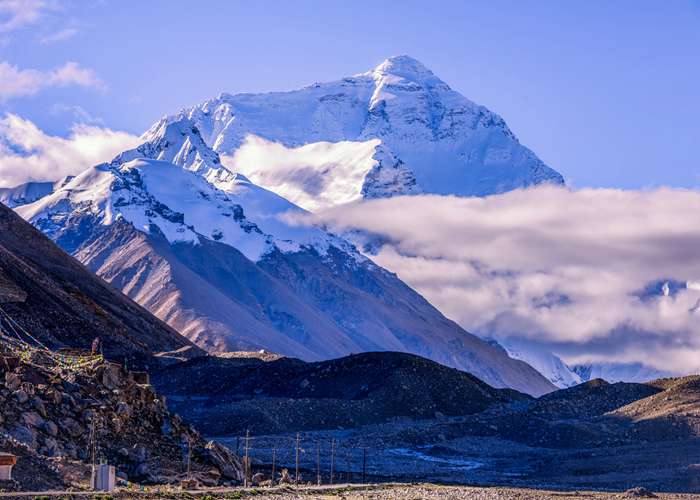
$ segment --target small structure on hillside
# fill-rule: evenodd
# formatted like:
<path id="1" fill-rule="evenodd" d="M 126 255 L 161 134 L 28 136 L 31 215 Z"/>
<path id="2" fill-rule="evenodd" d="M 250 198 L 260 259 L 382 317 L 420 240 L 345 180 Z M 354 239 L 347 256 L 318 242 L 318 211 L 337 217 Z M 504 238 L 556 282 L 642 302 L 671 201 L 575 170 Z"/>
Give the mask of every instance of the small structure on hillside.
<path id="1" fill-rule="evenodd" d="M 92 481 L 92 489 L 95 491 L 114 492 L 116 486 L 115 467 L 111 465 L 102 464 L 93 466 Z"/>
<path id="2" fill-rule="evenodd" d="M 0 453 L 0 481 L 8 481 L 12 480 L 12 470 L 13 466 L 17 464 L 17 458 L 15 455 L 4 453 Z"/>

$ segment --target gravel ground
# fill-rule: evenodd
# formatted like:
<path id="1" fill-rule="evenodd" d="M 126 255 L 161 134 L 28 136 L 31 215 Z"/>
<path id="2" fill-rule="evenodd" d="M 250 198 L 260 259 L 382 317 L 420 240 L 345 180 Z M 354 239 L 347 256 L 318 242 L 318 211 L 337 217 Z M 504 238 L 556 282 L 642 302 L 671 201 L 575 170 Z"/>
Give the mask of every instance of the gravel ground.
<path id="1" fill-rule="evenodd" d="M 629 493 L 612 493 L 581 491 L 565 492 L 561 491 L 492 487 L 488 488 L 457 486 L 444 486 L 429 484 L 384 484 L 363 486 L 351 485 L 342 485 L 323 487 L 284 487 L 269 489 L 204 490 L 185 492 L 164 489 L 159 491 L 140 492 L 124 491 L 108 495 L 79 494 L 62 492 L 49 493 L 43 492 L 39 498 L 46 499 L 60 498 L 65 499 L 103 498 L 115 499 L 145 499 L 149 498 L 170 499 L 201 499 L 212 500 L 216 499 L 301 500 L 328 500 L 332 499 L 353 500 L 393 500 L 397 499 L 424 500 L 472 499 L 477 500 L 526 500 L 555 499 L 559 500 L 574 499 L 598 499 L 659 498 L 669 500 L 687 500 L 700 498 L 696 495 L 684 494 L 657 494 L 651 497 Z M 35 493 L 7 496 L 0 493 L 0 498 L 35 498 Z"/>

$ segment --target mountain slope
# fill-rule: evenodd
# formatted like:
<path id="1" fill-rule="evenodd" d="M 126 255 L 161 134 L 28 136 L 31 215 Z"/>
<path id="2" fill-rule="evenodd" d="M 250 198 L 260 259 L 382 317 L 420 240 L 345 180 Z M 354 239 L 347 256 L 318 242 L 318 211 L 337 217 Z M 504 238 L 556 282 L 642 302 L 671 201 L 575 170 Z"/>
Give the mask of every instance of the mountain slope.
<path id="1" fill-rule="evenodd" d="M 472 102 L 453 90 L 419 62 L 407 56 L 389 58 L 371 71 L 330 83 L 317 83 L 295 91 L 252 94 L 223 95 L 159 121 L 142 138 L 151 143 L 164 136 L 164 129 L 174 124 L 184 131 L 194 125 L 207 145 L 227 158 L 227 164 L 259 184 L 310 210 L 361 199 L 423 192 L 472 196 L 484 196 L 544 182 L 563 184 L 562 176 L 548 167 L 533 153 L 519 142 L 500 116 Z M 185 166 L 202 162 L 190 151 L 197 146 L 188 133 L 174 141 L 169 141 L 163 157 L 178 158 Z"/>
<path id="2" fill-rule="evenodd" d="M 153 352 L 174 350 L 191 345 L 186 339 L 96 276 L 60 249 L 46 237 L 8 208 L 0 204 L 0 307 L 22 327 L 50 348 L 71 347 L 88 348 L 95 337 L 100 337 L 106 356 L 119 358 L 128 357 L 136 361 L 149 357 Z M 8 331 L 7 318 L 3 318 L 2 326 Z"/>
<path id="3" fill-rule="evenodd" d="M 286 221 L 285 213 L 301 210 L 284 199 L 223 168 L 203 162 L 192 168 L 144 157 L 148 154 L 162 157 L 156 141 L 120 155 L 111 163 L 88 169 L 65 186 L 37 202 L 17 208 L 19 212 L 87 266 L 204 348 L 220 351 L 264 348 L 308 360 L 333 358 L 355 352 L 383 350 L 410 352 L 468 371 L 495 387 L 512 387 L 535 395 L 554 389 L 537 371 L 461 329 L 395 276 L 372 263 L 346 241 L 317 228 L 301 227 Z M 216 154 L 201 144 L 199 158 L 216 158 Z M 175 132 L 200 135 L 188 129 Z M 193 155 L 174 155 L 174 161 Z"/>

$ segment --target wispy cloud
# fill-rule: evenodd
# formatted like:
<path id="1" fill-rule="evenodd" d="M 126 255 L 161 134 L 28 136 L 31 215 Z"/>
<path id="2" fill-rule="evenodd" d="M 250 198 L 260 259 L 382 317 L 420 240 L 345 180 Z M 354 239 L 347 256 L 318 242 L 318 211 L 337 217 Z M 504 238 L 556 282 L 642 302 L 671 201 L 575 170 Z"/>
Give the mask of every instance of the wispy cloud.
<path id="1" fill-rule="evenodd" d="M 52 87 L 60 87 L 72 85 L 101 89 L 105 86 L 103 81 L 98 77 L 92 69 L 82 67 L 77 62 L 68 62 L 61 66 L 52 70 L 44 71 L 33 69 L 21 69 L 4 61 L 0 61 L 0 103 L 13 98 L 35 95 L 42 90 Z"/>
<path id="2" fill-rule="evenodd" d="M 73 126 L 70 135 L 66 138 L 48 135 L 30 121 L 13 114 L 6 114 L 0 121 L 0 186 L 11 186 L 32 180 L 56 180 L 65 176 L 76 174 L 89 167 L 111 159 L 121 151 L 132 148 L 139 144 L 139 138 L 130 134 L 105 128 L 80 124 Z"/>
<path id="3" fill-rule="evenodd" d="M 49 112 L 53 115 L 59 115 L 66 114 L 72 116 L 75 123 L 94 125 L 103 124 L 104 120 L 98 117 L 93 116 L 92 114 L 80 105 L 70 105 L 61 102 L 53 104 Z"/>
<path id="4" fill-rule="evenodd" d="M 700 278 L 700 227 L 696 221 L 700 208 L 700 192 L 692 190 L 660 189 L 649 191 L 625 191 L 610 189 L 587 189 L 576 191 L 551 187 L 540 187 L 482 199 L 433 196 L 404 197 L 345 205 L 309 216 L 313 222 L 328 225 L 337 232 L 355 229 L 381 236 L 375 260 L 381 265 L 396 272 L 446 314 L 469 330 L 486 335 L 526 337 L 548 345 L 571 361 L 594 359 L 646 362 L 662 369 L 700 370 L 700 291 L 683 287 L 674 294 L 645 296 L 639 292 L 658 280 L 694 281 Z"/>
<path id="5" fill-rule="evenodd" d="M 7 33 L 37 22 L 47 10 L 55 9 L 58 4 L 54 1 L 40 0 L 0 0 L 0 33 Z"/>
<path id="6" fill-rule="evenodd" d="M 73 37 L 77 34 L 78 30 L 76 28 L 68 27 L 55 32 L 39 37 L 40 43 L 45 44 L 51 44 L 60 42 L 65 41 Z"/>

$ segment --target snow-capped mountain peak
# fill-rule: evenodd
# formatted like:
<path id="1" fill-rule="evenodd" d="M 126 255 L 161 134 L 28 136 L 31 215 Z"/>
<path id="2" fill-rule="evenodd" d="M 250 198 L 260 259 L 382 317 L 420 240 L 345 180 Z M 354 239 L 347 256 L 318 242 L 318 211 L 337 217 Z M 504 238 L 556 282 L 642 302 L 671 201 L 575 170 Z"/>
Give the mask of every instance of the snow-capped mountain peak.
<path id="1" fill-rule="evenodd" d="M 388 59 L 369 71 L 335 81 L 315 84 L 293 91 L 258 94 L 224 94 L 161 120 L 143 138 L 152 142 L 163 125 L 177 123 L 186 134 L 193 124 L 202 140 L 221 156 L 221 160 L 231 171 L 243 173 L 255 183 L 279 194 L 302 207 L 311 210 L 371 197 L 426 193 L 482 196 L 545 182 L 564 184 L 562 176 L 547 166 L 519 141 L 500 116 L 466 98 L 452 89 L 423 64 L 408 56 L 397 56 Z M 402 166 L 400 175 L 394 175 L 389 184 L 385 175 L 377 175 L 376 167 L 384 155 L 395 157 Z M 180 155 L 189 159 L 191 153 Z"/>

